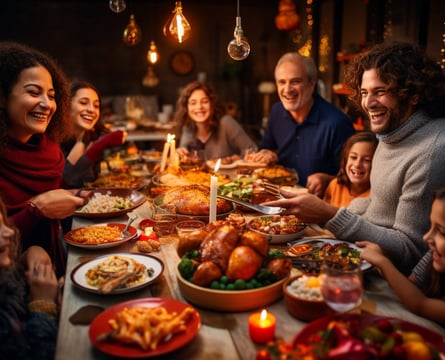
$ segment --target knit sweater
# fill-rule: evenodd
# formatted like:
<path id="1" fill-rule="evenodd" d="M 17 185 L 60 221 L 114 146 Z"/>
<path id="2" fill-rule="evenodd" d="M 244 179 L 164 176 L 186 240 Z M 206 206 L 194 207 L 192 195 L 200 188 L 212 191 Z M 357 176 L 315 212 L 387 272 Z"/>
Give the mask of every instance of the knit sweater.
<path id="1" fill-rule="evenodd" d="M 422 238 L 430 226 L 429 216 L 433 199 L 433 191 L 445 185 L 445 119 L 431 119 L 423 111 L 418 111 L 391 133 L 378 136 L 379 142 L 373 160 L 371 175 L 371 193 L 369 198 L 353 200 L 348 208 L 341 207 L 334 217 L 326 223 L 326 228 L 334 233 L 337 238 L 349 241 L 367 240 L 379 244 L 385 253 L 404 274 L 408 275 L 428 249 Z"/>

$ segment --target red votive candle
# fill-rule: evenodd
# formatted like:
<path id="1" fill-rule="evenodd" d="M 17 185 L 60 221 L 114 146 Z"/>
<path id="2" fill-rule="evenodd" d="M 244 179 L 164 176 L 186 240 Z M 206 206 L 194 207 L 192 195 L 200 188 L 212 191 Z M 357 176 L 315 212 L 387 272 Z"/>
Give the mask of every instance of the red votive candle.
<path id="1" fill-rule="evenodd" d="M 255 343 L 259 343 L 261 344 L 266 343 L 275 339 L 276 320 L 275 316 L 265 310 L 250 315 L 248 320 L 249 332 L 250 337 Z"/>

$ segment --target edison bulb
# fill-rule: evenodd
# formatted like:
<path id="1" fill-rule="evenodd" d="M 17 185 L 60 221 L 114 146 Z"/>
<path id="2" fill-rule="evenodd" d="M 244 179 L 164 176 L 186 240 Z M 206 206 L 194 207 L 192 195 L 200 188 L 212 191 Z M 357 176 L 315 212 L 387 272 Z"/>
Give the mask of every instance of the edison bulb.
<path id="1" fill-rule="evenodd" d="M 116 13 L 120 13 L 124 11 L 126 9 L 126 5 L 125 0 L 110 0 L 109 3 L 109 7 L 112 11 Z"/>
<path id="2" fill-rule="evenodd" d="M 170 37 L 181 43 L 189 38 L 191 30 L 191 27 L 188 21 L 185 17 L 182 12 L 182 5 L 181 1 L 176 1 L 175 8 L 163 28 L 163 32 L 166 37 Z"/>
<path id="3" fill-rule="evenodd" d="M 243 60 L 247 58 L 250 52 L 250 45 L 247 40 L 243 35 L 243 30 L 241 24 L 241 17 L 237 16 L 236 19 L 236 24 L 234 32 L 234 39 L 229 42 L 227 49 L 229 56 L 233 59 L 238 61 Z"/>
<path id="4" fill-rule="evenodd" d="M 140 28 L 136 23 L 135 20 L 134 15 L 130 15 L 130 21 L 128 25 L 126 27 L 123 34 L 123 40 L 126 45 L 131 46 L 135 45 L 141 41 L 142 36 L 142 32 Z"/>
<path id="5" fill-rule="evenodd" d="M 238 61 L 246 59 L 250 53 L 250 44 L 243 38 L 238 39 L 240 40 L 234 39 L 228 44 L 228 48 L 227 48 L 229 56 L 233 59 Z"/>

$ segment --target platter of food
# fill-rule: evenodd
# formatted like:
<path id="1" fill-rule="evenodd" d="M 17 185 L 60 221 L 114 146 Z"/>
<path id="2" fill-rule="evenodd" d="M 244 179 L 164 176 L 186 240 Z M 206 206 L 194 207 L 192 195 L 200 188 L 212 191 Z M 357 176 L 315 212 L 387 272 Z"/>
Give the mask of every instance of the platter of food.
<path id="1" fill-rule="evenodd" d="M 184 298 L 195 305 L 212 310 L 237 312 L 250 310 L 267 306 L 282 297 L 282 285 L 284 280 L 290 273 L 292 266 L 291 261 L 285 257 L 282 251 L 270 248 L 266 237 L 250 230 L 242 230 L 230 223 L 222 222 L 179 239 L 178 250 L 181 259 L 177 267 L 177 274 L 178 286 Z"/>
<path id="2" fill-rule="evenodd" d="M 264 215 L 262 216 L 255 217 L 246 224 L 248 228 L 261 234 L 267 236 L 270 244 L 277 244 L 284 243 L 303 237 L 307 224 L 303 223 L 294 215 Z"/>
<path id="3" fill-rule="evenodd" d="M 240 167 L 255 169 L 259 168 L 263 168 L 267 166 L 267 164 L 263 163 L 255 162 L 248 160 L 240 159 L 238 156 L 237 158 L 229 159 L 222 159 L 219 169 L 229 169 L 242 168 Z M 217 159 L 213 159 L 211 160 L 207 160 L 206 164 L 208 168 L 212 170 L 214 169 L 217 161 Z"/>
<path id="4" fill-rule="evenodd" d="M 105 223 L 103 224 L 98 224 L 86 226 L 74 229 L 65 234 L 64 237 L 65 241 L 70 245 L 86 249 L 91 249 L 95 250 L 117 246 L 134 238 L 137 234 L 137 230 L 135 227 L 129 226 L 128 230 L 129 234 L 128 236 L 122 236 L 121 232 L 125 229 L 125 224 L 117 223 Z"/>
<path id="5" fill-rule="evenodd" d="M 208 186 L 196 184 L 197 185 L 190 185 L 173 187 L 169 189 L 162 194 L 157 196 L 154 200 L 154 204 L 157 205 L 167 204 L 172 205 L 176 208 L 176 216 L 182 218 L 191 218 L 200 219 L 208 221 L 210 204 L 210 190 Z M 218 220 L 224 218 L 228 215 L 235 209 L 232 203 L 223 199 L 217 199 L 217 209 L 216 216 Z"/>
<path id="6" fill-rule="evenodd" d="M 138 188 L 143 185 L 144 180 L 144 176 L 142 174 L 126 173 L 114 173 L 105 175 L 101 175 L 99 178 L 92 182 L 85 183 L 85 186 L 91 188 L 127 188 L 134 189 Z"/>
<path id="7" fill-rule="evenodd" d="M 101 352 L 113 356 L 125 358 L 144 358 L 157 357 L 164 355 L 180 348 L 192 341 L 197 335 L 201 327 L 201 319 L 199 313 L 190 305 L 173 299 L 163 298 L 142 298 L 121 303 L 107 309 L 98 315 L 91 323 L 88 334 L 92 345 Z M 129 332 L 124 322 L 135 324 Z M 160 331 L 161 327 L 165 331 Z"/>
<path id="8" fill-rule="evenodd" d="M 273 166 L 269 166 L 265 168 L 262 168 L 254 170 L 253 175 L 254 176 L 261 179 L 265 179 L 272 183 L 282 186 L 293 186 L 297 184 L 299 180 L 297 172 L 293 169 L 289 169 L 278 165 Z"/>
<path id="9" fill-rule="evenodd" d="M 153 256 L 140 254 L 117 253 L 115 254 L 101 256 L 77 266 L 71 273 L 71 279 L 76 287 L 89 292 L 103 294 L 120 294 L 134 291 L 147 286 L 157 280 L 163 272 L 164 268 L 162 261 Z"/>
<path id="10" fill-rule="evenodd" d="M 143 204 L 147 200 L 144 194 L 135 190 L 127 188 L 103 188 L 99 189 L 91 190 L 91 195 L 88 199 L 86 204 L 76 210 L 75 216 L 86 218 L 110 218 L 122 216 Z"/>
<path id="11" fill-rule="evenodd" d="M 312 238 L 310 239 L 303 239 L 292 242 L 285 254 L 290 257 L 294 266 L 309 273 L 318 273 L 324 258 L 329 257 L 330 261 L 336 261 L 341 265 L 347 265 L 348 263 L 361 264 L 362 271 L 368 270 L 373 266 L 368 262 L 360 259 L 361 248 L 352 243 L 340 240 L 325 238 Z"/>
<path id="12" fill-rule="evenodd" d="M 317 354 L 321 358 L 349 358 L 363 359 L 374 358 L 403 359 L 442 359 L 445 354 L 445 344 L 442 335 L 416 324 L 400 319 L 365 313 L 363 314 L 339 314 L 322 317 L 307 324 L 296 336 L 293 341 L 292 348 L 306 349 L 305 355 Z M 386 351 L 386 356 L 380 355 L 382 350 Z"/>

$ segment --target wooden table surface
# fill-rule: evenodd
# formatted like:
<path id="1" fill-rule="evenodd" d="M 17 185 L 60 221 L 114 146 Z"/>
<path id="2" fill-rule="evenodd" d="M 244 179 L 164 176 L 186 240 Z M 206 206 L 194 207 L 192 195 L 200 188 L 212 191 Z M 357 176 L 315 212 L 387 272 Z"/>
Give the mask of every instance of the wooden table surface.
<path id="1" fill-rule="evenodd" d="M 103 295 L 86 292 L 74 286 L 70 277 L 71 271 L 85 259 L 109 253 L 130 251 L 134 244 L 134 240 L 115 247 L 94 251 L 69 246 L 67 271 L 60 320 L 56 356 L 57 360 L 76 359 L 109 359 L 113 358 L 94 349 L 88 337 L 89 325 L 75 325 L 70 322 L 69 318 L 85 305 L 95 305 L 106 308 L 125 301 L 140 298 L 156 297 L 169 298 L 187 302 L 182 296 L 178 287 L 175 271 L 179 258 L 176 252 L 176 242 L 174 237 L 161 239 L 161 252 L 150 253 L 164 262 L 164 271 L 158 282 L 137 291 L 118 295 Z M 249 338 L 247 319 L 253 311 L 234 313 L 224 313 L 195 307 L 201 316 L 202 326 L 198 334 L 190 343 L 179 349 L 162 356 L 163 359 L 231 359 L 241 359 L 250 360 L 255 359 L 256 352 L 264 346 L 255 345 Z M 374 271 L 369 271 L 365 276 L 365 285 L 364 304 L 376 314 L 394 317 L 415 323 L 445 335 L 445 329 L 435 323 L 417 316 L 404 309 L 387 283 Z M 277 317 L 276 336 L 290 343 L 306 323 L 296 319 L 287 312 L 284 298 L 265 308 Z M 73 228 L 95 223 L 91 220 L 74 218 Z M 134 211 L 145 217 L 147 210 L 144 205 Z M 320 229 L 315 227 L 307 232 L 314 237 Z M 112 220 L 125 223 L 126 217 Z M 320 237 L 325 237 L 323 231 Z M 112 222 L 108 220 L 101 222 Z"/>

